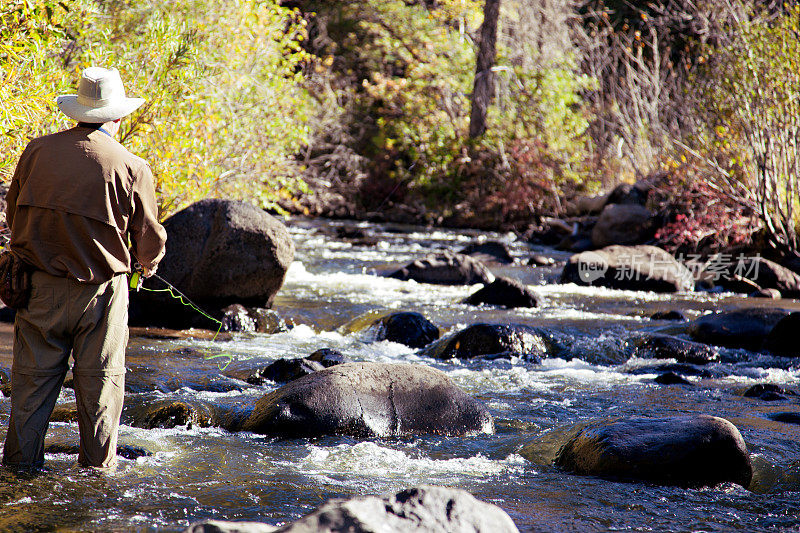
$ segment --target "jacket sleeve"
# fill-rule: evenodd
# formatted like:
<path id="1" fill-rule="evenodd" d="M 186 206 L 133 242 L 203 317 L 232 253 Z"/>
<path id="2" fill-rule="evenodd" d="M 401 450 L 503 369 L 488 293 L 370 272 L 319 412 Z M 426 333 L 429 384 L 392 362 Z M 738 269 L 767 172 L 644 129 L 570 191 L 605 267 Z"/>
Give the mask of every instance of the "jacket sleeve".
<path id="1" fill-rule="evenodd" d="M 149 167 L 145 164 L 137 175 L 133 185 L 132 196 L 133 209 L 129 230 L 131 237 L 134 257 L 143 267 L 151 272 L 155 272 L 158 264 L 165 254 L 165 245 L 167 236 L 165 228 L 158 222 L 158 210 L 155 193 L 154 179 Z"/>

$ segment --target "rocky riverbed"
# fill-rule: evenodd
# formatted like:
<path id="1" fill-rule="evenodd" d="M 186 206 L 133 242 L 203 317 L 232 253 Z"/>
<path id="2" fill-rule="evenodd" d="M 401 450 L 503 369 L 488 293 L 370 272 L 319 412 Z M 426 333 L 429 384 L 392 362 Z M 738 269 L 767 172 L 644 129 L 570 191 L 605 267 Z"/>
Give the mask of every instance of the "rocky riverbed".
<path id="1" fill-rule="evenodd" d="M 0 530 L 23 531 L 61 527 L 97 531 L 136 530 L 180 531 L 198 520 L 256 521 L 277 527 L 298 520 L 331 498 L 394 497 L 410 487 L 433 485 L 456 487 L 504 510 L 521 531 L 696 530 L 764 531 L 796 528 L 800 485 L 800 362 L 790 340 L 798 301 L 755 299 L 734 293 L 658 292 L 578 285 L 561 276 L 571 254 L 529 244 L 512 235 L 299 219 L 287 224 L 296 252 L 272 307 L 281 325 L 274 333 L 234 332 L 213 339 L 214 333 L 136 329 L 130 343 L 119 474 L 98 478 L 72 468 L 77 437 L 72 389 L 64 388 L 48 437 L 47 472 L 31 479 L 0 472 Z M 452 264 L 452 254 L 467 249 L 481 266 L 466 262 L 421 281 L 410 279 L 416 268 Z M 11 325 L 0 325 L 0 382 L 5 381 L 10 365 Z M 319 356 L 303 364 L 290 363 L 320 350 L 342 357 L 333 364 Z M 5 435 L 10 403 L 0 397 L 0 438 Z M 500 292 L 473 300 L 471 296 L 505 278 L 517 281 L 494 286 Z M 270 374 L 265 369 L 282 358 L 295 370 Z M 488 242 L 499 243 L 508 255 L 498 255 Z"/>

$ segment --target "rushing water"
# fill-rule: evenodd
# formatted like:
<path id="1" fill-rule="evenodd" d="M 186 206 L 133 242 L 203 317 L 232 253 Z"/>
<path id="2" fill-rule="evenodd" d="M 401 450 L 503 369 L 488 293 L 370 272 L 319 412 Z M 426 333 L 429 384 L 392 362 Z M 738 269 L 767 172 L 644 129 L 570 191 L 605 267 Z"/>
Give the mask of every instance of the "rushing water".
<path id="1" fill-rule="evenodd" d="M 146 449 L 153 455 L 123 460 L 115 476 L 96 476 L 74 467 L 76 455 L 48 452 L 46 472 L 25 478 L 0 470 L 0 530 L 178 531 L 198 519 L 253 520 L 279 524 L 297 519 L 333 496 L 392 493 L 415 484 L 429 483 L 460 487 L 505 509 L 522 531 L 758 531 L 797 530 L 800 524 L 800 426 L 771 421 L 769 413 L 800 411 L 796 401 L 766 402 L 741 396 L 751 384 L 769 382 L 795 389 L 800 381 L 800 362 L 738 350 L 723 350 L 721 362 L 706 366 L 711 377 L 694 378 L 692 386 L 662 386 L 653 382 L 655 361 L 629 359 L 629 338 L 638 331 L 675 330 L 674 323 L 649 320 L 653 312 L 676 309 L 693 318 L 708 311 L 766 304 L 800 310 L 797 302 L 752 300 L 712 294 L 663 295 L 557 285 L 560 266 L 534 268 L 523 264 L 534 251 L 563 261 L 567 255 L 551 250 L 536 250 L 510 236 L 319 221 L 294 221 L 289 224 L 297 247 L 296 258 L 274 308 L 296 327 L 276 335 L 238 334 L 230 341 L 132 339 L 128 357 L 129 374 L 150 387 L 127 393 L 128 401 L 176 399 L 230 407 L 245 407 L 276 386 L 256 387 L 230 377 L 282 357 L 302 357 L 322 347 L 335 348 L 353 360 L 421 363 L 443 370 L 464 389 L 486 404 L 496 419 L 497 434 L 459 438 L 427 437 L 362 441 L 339 437 L 282 441 L 248 433 L 231 433 L 218 428 L 143 429 L 122 425 L 119 443 Z M 757 468 L 751 491 L 730 483 L 703 489 L 686 489 L 571 475 L 553 468 L 552 460 L 561 435 L 574 423 L 605 416 L 663 416 L 704 412 L 729 419 L 742 431 Z M 446 332 L 477 322 L 510 322 L 544 326 L 570 339 L 572 359 L 545 359 L 541 365 L 519 361 L 434 362 L 395 342 L 372 342 L 362 326 L 390 310 L 418 310 Z M 509 310 L 460 304 L 477 287 L 441 287 L 383 278 L 376 275 L 441 247 L 457 251 L 478 237 L 505 241 L 518 261 L 513 266 L 491 267 L 495 273 L 515 277 L 536 288 L 542 303 L 537 309 Z M 379 243 L 361 247 L 330 236 L 332 226 L 360 227 Z M 77 444 L 76 423 L 52 422 L 47 444 Z M 0 438 L 5 436 L 11 402 L 0 397 Z M 74 403 L 72 390 L 64 388 L 59 405 Z M 522 458 L 520 448 L 531 443 L 533 452 Z"/>

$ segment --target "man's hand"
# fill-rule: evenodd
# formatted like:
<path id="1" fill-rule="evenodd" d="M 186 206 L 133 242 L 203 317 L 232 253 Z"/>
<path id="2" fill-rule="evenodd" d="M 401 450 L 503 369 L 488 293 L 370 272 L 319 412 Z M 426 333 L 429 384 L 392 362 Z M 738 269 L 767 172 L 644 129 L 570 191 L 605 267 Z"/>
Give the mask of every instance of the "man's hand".
<path id="1" fill-rule="evenodd" d="M 142 276 L 145 278 L 149 278 L 153 275 L 154 275 L 158 267 L 154 267 L 152 270 L 145 267 L 142 267 Z"/>

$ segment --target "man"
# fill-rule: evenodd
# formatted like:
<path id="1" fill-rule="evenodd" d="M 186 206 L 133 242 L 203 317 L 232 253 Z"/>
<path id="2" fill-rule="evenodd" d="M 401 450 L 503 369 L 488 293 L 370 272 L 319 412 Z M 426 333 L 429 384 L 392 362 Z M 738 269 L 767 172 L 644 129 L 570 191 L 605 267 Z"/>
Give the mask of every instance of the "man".
<path id="1" fill-rule="evenodd" d="M 44 436 L 67 370 L 70 353 L 74 359 L 73 372 L 80 435 L 79 464 L 106 471 L 116 467 L 117 432 L 123 403 L 125 350 L 128 338 L 128 290 L 126 274 L 138 260 L 146 276 L 153 273 L 164 254 L 166 232 L 158 222 L 153 176 L 146 162 L 130 153 L 115 139 L 121 119 L 142 105 L 143 99 L 126 97 L 118 70 L 92 67 L 83 70 L 77 95 L 59 96 L 56 102 L 62 112 L 79 122 L 74 128 L 32 140 L 21 155 L 6 198 L 11 251 L 33 268 L 30 303 L 17 311 L 13 352 L 11 416 L 3 453 L 3 465 L 32 470 L 44 465 Z"/>

